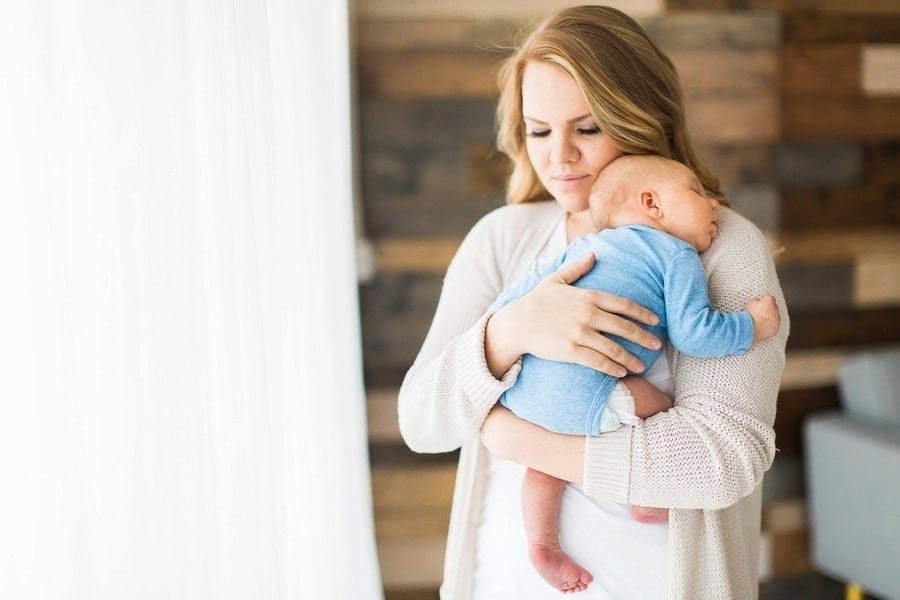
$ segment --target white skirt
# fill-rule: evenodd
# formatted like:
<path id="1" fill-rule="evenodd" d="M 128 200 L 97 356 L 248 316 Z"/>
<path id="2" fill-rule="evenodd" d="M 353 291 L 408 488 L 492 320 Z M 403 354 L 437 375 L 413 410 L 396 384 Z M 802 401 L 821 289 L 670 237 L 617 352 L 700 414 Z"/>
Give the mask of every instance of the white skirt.
<path id="1" fill-rule="evenodd" d="M 569 484 L 564 491 L 559 520 L 560 540 L 563 550 L 594 576 L 587 590 L 570 596 L 576 600 L 661 600 L 667 598 L 668 582 L 668 524 L 642 524 L 631 518 L 630 506 L 584 495 L 579 485 Z M 491 458 L 482 513 L 477 533 L 473 597 L 477 600 L 560 600 L 564 595 L 549 585 L 539 576 L 529 560 L 521 507 L 521 482 L 526 467 L 510 462 Z M 668 367 L 664 356 L 647 372 L 647 379 L 662 389 L 671 392 Z"/>

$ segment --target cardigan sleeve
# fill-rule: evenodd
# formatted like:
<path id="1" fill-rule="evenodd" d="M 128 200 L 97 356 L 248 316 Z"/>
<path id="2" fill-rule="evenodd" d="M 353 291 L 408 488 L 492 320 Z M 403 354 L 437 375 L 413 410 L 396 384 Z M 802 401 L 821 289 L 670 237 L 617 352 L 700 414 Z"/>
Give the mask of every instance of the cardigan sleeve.
<path id="1" fill-rule="evenodd" d="M 404 378 L 398 397 L 398 415 L 401 434 L 405 442 L 413 451 L 427 453 L 449 452 L 458 448 L 479 430 L 489 411 L 499 397 L 515 380 L 519 367 L 518 362 L 499 380 L 493 377 L 487 366 L 484 350 L 484 332 L 489 315 L 486 311 L 501 290 L 503 278 L 496 258 L 504 231 L 494 212 L 477 223 L 463 241 L 447 270 L 433 321 L 419 354 Z"/>
<path id="2" fill-rule="evenodd" d="M 675 407 L 633 426 L 586 440 L 584 490 L 589 494 L 635 504 L 674 508 L 719 509 L 733 504 L 756 488 L 774 458 L 774 423 L 776 399 L 784 363 L 789 324 L 784 299 L 764 236 L 748 220 L 727 209 L 722 209 L 722 231 L 702 259 L 709 275 L 710 298 L 718 310 L 739 311 L 748 299 L 770 293 L 776 297 L 783 322 L 775 337 L 755 343 L 745 354 L 705 360 L 673 352 L 671 362 L 676 384 Z"/>

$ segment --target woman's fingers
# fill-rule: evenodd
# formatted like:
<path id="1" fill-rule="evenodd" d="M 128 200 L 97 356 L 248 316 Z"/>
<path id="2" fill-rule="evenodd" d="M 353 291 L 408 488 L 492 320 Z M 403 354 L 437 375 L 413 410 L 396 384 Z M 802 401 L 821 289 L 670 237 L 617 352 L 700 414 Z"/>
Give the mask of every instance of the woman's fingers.
<path id="1" fill-rule="evenodd" d="M 555 274 L 563 283 L 571 284 L 589 271 L 593 265 L 595 260 L 595 255 L 592 253 L 588 253 L 578 259 L 565 264 L 558 269 Z"/>
<path id="2" fill-rule="evenodd" d="M 620 378 L 627 375 L 626 367 L 612 360 L 609 356 L 585 346 L 579 346 L 572 349 L 573 355 L 573 362 L 593 369 L 599 371 L 616 378 Z"/>
<path id="3" fill-rule="evenodd" d="M 623 316 L 650 325 L 656 325 L 659 321 L 658 317 L 646 308 L 627 298 L 607 292 L 597 291 L 591 291 L 592 300 L 597 307 L 607 312 Z"/>
<path id="4" fill-rule="evenodd" d="M 606 311 L 600 310 L 594 314 L 589 324 L 590 329 L 601 334 L 615 335 L 646 348 L 657 350 L 662 347 L 661 341 L 643 328 L 632 321 Z"/>

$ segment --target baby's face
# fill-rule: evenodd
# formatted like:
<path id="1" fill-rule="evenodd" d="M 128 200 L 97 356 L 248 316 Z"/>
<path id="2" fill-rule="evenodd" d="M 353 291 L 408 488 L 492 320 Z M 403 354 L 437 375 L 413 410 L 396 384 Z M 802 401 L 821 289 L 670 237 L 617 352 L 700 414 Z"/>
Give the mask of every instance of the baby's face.
<path id="1" fill-rule="evenodd" d="M 719 224 L 718 215 L 719 202 L 714 198 L 707 197 L 697 177 L 689 169 L 684 168 L 669 176 L 668 181 L 660 195 L 660 201 L 664 215 L 662 223 L 668 233 L 690 244 L 699 252 L 706 251 L 718 231 Z"/>

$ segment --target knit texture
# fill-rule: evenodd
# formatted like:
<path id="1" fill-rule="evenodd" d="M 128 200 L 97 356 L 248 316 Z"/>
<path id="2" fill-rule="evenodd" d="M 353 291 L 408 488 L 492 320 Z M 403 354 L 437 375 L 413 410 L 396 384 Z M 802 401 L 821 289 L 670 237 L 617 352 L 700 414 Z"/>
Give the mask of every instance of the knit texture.
<path id="1" fill-rule="evenodd" d="M 745 355 L 699 360 L 668 350 L 676 387 L 675 407 L 644 422 L 586 440 L 583 489 L 585 493 L 620 502 L 670 508 L 670 597 L 694 599 L 757 598 L 760 483 L 774 456 L 775 405 L 789 327 L 784 300 L 764 237 L 748 220 L 728 209 L 721 209 L 719 235 L 701 258 L 709 275 L 710 298 L 718 310 L 739 311 L 748 299 L 772 292 L 781 308 L 782 326 L 777 336 L 754 344 Z M 537 266 L 537 256 L 553 242 L 565 213 L 555 202 L 505 206 L 485 216 L 467 235 L 448 269 L 433 322 L 419 355 L 401 385 L 398 408 L 401 432 L 407 444 L 417 452 L 446 452 L 461 448 L 446 554 L 442 599 L 468 599 L 471 590 L 475 536 L 483 498 L 488 456 L 477 434 L 490 408 L 518 376 L 518 364 L 498 381 L 488 371 L 484 354 L 485 312 L 503 288 Z"/>

